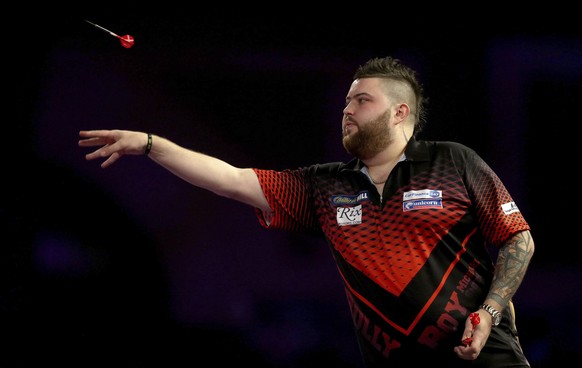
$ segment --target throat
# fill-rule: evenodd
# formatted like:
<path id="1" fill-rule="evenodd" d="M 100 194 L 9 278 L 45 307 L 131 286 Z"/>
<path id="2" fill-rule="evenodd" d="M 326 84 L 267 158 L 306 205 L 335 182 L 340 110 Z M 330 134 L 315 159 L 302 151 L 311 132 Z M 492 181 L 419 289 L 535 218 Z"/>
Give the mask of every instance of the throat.
<path id="1" fill-rule="evenodd" d="M 387 181 L 389 176 L 389 172 L 383 171 L 379 173 L 377 172 L 372 175 L 367 167 L 363 167 L 362 171 L 374 185 L 384 185 Z M 378 180 L 374 179 L 377 176 Z"/>
<path id="2" fill-rule="evenodd" d="M 392 171 L 399 162 L 404 160 L 405 156 L 402 154 L 398 160 L 391 160 L 380 164 L 368 166 L 368 165 L 364 166 L 361 170 L 369 179 L 372 183 L 378 186 L 383 186 L 387 181 Z"/>

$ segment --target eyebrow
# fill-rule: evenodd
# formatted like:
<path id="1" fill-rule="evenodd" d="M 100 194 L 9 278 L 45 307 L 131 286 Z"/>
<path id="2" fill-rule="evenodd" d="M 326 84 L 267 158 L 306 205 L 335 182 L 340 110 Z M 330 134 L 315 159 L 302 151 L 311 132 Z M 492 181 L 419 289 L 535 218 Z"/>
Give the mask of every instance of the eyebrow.
<path id="1" fill-rule="evenodd" d="M 346 100 L 348 100 L 356 98 L 363 96 L 373 97 L 372 95 L 366 92 L 360 92 L 351 97 L 347 96 L 346 95 Z"/>

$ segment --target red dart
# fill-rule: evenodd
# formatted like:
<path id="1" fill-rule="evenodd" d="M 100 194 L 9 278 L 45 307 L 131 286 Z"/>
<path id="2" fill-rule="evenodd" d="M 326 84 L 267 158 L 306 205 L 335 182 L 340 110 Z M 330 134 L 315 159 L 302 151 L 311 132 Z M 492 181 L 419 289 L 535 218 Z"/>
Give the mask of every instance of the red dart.
<path id="1" fill-rule="evenodd" d="M 480 323 L 480 318 L 478 313 L 474 312 L 472 314 L 471 312 L 469 316 L 472 324 L 472 331 L 476 330 L 475 329 L 475 326 Z M 468 338 L 462 340 L 462 342 L 464 345 L 469 346 L 473 340 L 472 337 L 468 337 Z"/>
<path id="2" fill-rule="evenodd" d="M 130 35 L 124 35 L 123 37 L 116 34 L 102 27 L 87 20 L 84 20 L 88 23 L 102 30 L 119 39 L 120 39 L 121 45 L 125 48 L 131 48 L 134 44 L 134 37 Z"/>
<path id="3" fill-rule="evenodd" d="M 120 39 L 121 45 L 126 48 L 130 48 L 133 46 L 134 42 L 134 38 L 130 35 L 125 35 L 121 37 L 119 37 Z"/>

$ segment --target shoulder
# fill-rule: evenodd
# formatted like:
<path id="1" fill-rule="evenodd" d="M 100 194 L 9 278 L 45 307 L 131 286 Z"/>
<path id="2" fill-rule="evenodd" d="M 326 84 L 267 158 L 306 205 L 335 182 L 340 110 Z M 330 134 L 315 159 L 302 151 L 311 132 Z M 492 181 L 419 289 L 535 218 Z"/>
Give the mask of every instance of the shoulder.
<path id="1" fill-rule="evenodd" d="M 441 141 L 419 140 L 410 141 L 409 147 L 407 147 L 406 155 L 409 156 L 425 157 L 425 158 L 443 155 L 455 157 L 467 157 L 472 156 L 479 157 L 475 151 L 475 150 L 462 143 L 451 141 Z"/>
<path id="2" fill-rule="evenodd" d="M 346 170 L 352 170 L 357 168 L 357 164 L 354 160 L 347 163 L 341 162 L 333 162 L 314 164 L 303 169 L 307 174 L 319 176 L 335 176 L 339 173 Z"/>
<path id="3" fill-rule="evenodd" d="M 476 152 L 471 148 L 466 145 L 459 142 L 449 141 L 426 141 L 428 144 L 433 146 L 435 150 L 442 151 L 459 152 L 472 153 Z"/>
<path id="4" fill-rule="evenodd" d="M 359 170 L 359 160 L 355 160 L 347 163 L 341 162 L 318 163 L 296 168 L 292 168 L 280 170 L 253 168 L 259 178 L 266 177 L 291 178 L 293 177 L 299 179 L 305 180 L 308 178 L 324 177 L 333 178 L 337 178 L 339 174 L 348 171 L 354 171 Z"/>

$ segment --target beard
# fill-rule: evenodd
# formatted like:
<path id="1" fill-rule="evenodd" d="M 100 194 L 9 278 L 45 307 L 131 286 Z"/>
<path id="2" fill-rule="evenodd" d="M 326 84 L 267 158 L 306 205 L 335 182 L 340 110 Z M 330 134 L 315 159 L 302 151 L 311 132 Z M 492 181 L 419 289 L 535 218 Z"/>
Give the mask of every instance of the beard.
<path id="1" fill-rule="evenodd" d="M 361 125 L 359 124 L 356 132 L 349 135 L 344 131 L 342 134 L 342 143 L 347 152 L 360 159 L 367 159 L 372 157 L 388 147 L 393 140 L 393 133 L 388 124 L 389 117 L 389 113 L 388 109 L 377 118 L 369 121 Z"/>

